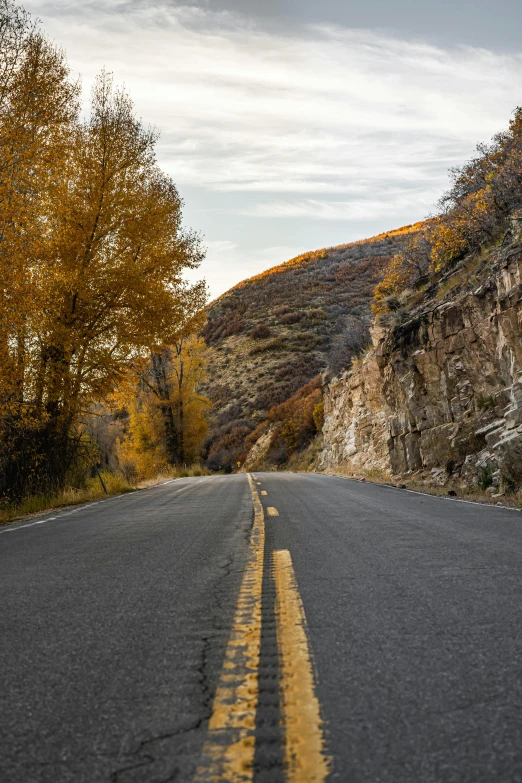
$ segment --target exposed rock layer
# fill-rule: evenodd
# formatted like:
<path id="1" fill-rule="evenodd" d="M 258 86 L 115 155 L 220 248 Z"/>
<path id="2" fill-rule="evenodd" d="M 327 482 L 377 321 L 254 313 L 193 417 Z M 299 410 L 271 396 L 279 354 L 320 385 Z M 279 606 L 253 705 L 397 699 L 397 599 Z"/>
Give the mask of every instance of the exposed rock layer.
<path id="1" fill-rule="evenodd" d="M 513 484 L 522 484 L 522 250 L 516 245 L 505 252 L 490 269 L 489 275 L 479 287 L 450 301 L 435 303 L 412 319 L 375 340 L 374 349 L 359 368 L 327 383 L 325 390 L 324 448 L 320 463 L 323 468 L 333 468 L 342 463 L 356 471 L 378 469 L 400 474 L 425 468 L 460 474 L 466 481 L 496 486 L 503 480 Z"/>

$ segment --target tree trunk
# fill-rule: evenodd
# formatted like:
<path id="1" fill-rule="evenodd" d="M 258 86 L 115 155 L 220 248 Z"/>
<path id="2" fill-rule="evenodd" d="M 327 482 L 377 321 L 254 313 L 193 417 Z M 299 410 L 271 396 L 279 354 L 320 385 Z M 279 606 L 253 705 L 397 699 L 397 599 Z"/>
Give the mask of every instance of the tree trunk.
<path id="1" fill-rule="evenodd" d="M 181 461 L 180 448 L 180 443 L 172 406 L 171 397 L 171 391 L 167 376 L 166 359 L 164 352 L 160 353 L 153 353 L 151 357 L 155 384 L 155 392 L 160 400 L 160 409 L 163 421 L 167 459 L 170 465 L 174 465 Z"/>

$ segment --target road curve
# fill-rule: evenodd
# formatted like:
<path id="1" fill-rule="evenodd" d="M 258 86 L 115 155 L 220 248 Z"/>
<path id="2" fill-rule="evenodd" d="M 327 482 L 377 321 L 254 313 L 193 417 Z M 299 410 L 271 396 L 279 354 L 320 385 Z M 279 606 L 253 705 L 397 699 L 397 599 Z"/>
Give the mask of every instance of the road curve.
<path id="1" fill-rule="evenodd" d="M 0 529 L 0 780 L 4 783 L 152 783 L 224 780 L 257 783 L 303 783 L 327 780 L 354 783 L 483 783 L 522 781 L 522 514 L 511 510 L 443 499 L 328 476 L 284 473 L 186 478 L 107 501 L 52 513 Z"/>

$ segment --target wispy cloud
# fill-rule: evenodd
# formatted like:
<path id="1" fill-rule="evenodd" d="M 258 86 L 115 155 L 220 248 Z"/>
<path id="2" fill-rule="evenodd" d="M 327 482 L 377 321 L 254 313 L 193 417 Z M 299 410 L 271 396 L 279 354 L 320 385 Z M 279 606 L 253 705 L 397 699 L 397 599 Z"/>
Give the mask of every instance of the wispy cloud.
<path id="1" fill-rule="evenodd" d="M 254 216 L 262 222 L 254 247 L 266 244 L 266 220 L 277 216 L 279 227 L 271 245 L 294 246 L 294 236 L 286 242 L 281 227 L 283 219 L 364 221 L 368 218 L 409 222 L 427 213 L 447 183 L 447 169 L 469 156 L 476 141 L 486 140 L 505 123 L 522 95 L 522 57 L 466 47 L 441 48 L 420 41 L 402 40 L 374 32 L 329 26 L 309 26 L 286 33 L 269 31 L 240 16 L 187 5 L 139 0 L 88 0 L 80 4 L 69 0 L 29 0 L 28 7 L 40 15 L 56 40 L 65 44 L 73 68 L 83 73 L 86 88 L 103 64 L 128 86 L 141 116 L 161 127 L 160 159 L 182 190 L 185 185 L 204 191 L 213 211 L 222 207 L 222 195 L 227 194 L 228 236 L 233 238 L 231 221 Z M 317 245 L 329 243 L 318 235 Z"/>
<path id="2" fill-rule="evenodd" d="M 257 203 L 250 208 L 245 210 L 244 214 L 256 217 L 271 218 L 303 218 L 319 220 L 367 221 L 375 219 L 376 215 L 394 217 L 410 210 L 412 214 L 421 207 L 426 213 L 432 205 L 425 192 L 421 188 L 399 189 L 389 187 L 382 182 L 378 195 L 368 195 L 364 191 L 360 193 L 348 191 L 352 197 L 348 200 L 311 198 L 307 199 L 299 199 L 271 200 Z"/>

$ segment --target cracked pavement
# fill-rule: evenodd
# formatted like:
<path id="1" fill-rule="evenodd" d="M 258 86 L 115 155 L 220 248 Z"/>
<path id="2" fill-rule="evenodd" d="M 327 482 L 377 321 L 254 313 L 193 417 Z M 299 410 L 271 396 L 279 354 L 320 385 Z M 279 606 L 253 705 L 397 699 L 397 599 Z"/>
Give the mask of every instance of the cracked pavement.
<path id="1" fill-rule="evenodd" d="M 353 783 L 482 783 L 522 781 L 522 514 L 496 507 L 468 504 L 328 476 L 258 472 L 263 505 L 277 508 L 279 517 L 266 517 L 265 561 L 254 783 L 284 782 L 278 658 L 270 552 L 289 549 L 304 607 L 327 743 L 334 764 L 329 780 Z M 66 509 L 40 516 L 43 524 L 0 533 L 0 780 L 4 783 L 162 783 L 191 780 L 201 753 L 246 561 L 254 511 L 246 475 L 187 478 L 70 512 Z"/>
<path id="2" fill-rule="evenodd" d="M 0 536 L 0 587 L 8 600 L 2 602 L 1 625 L 0 709 L 2 729 L 0 744 L 0 779 L 3 783 L 62 782 L 159 783 L 190 779 L 200 751 L 232 619 L 253 519 L 251 496 L 245 476 L 230 481 L 228 477 L 184 479 L 85 508 L 73 516 L 52 512 L 57 520 Z"/>

